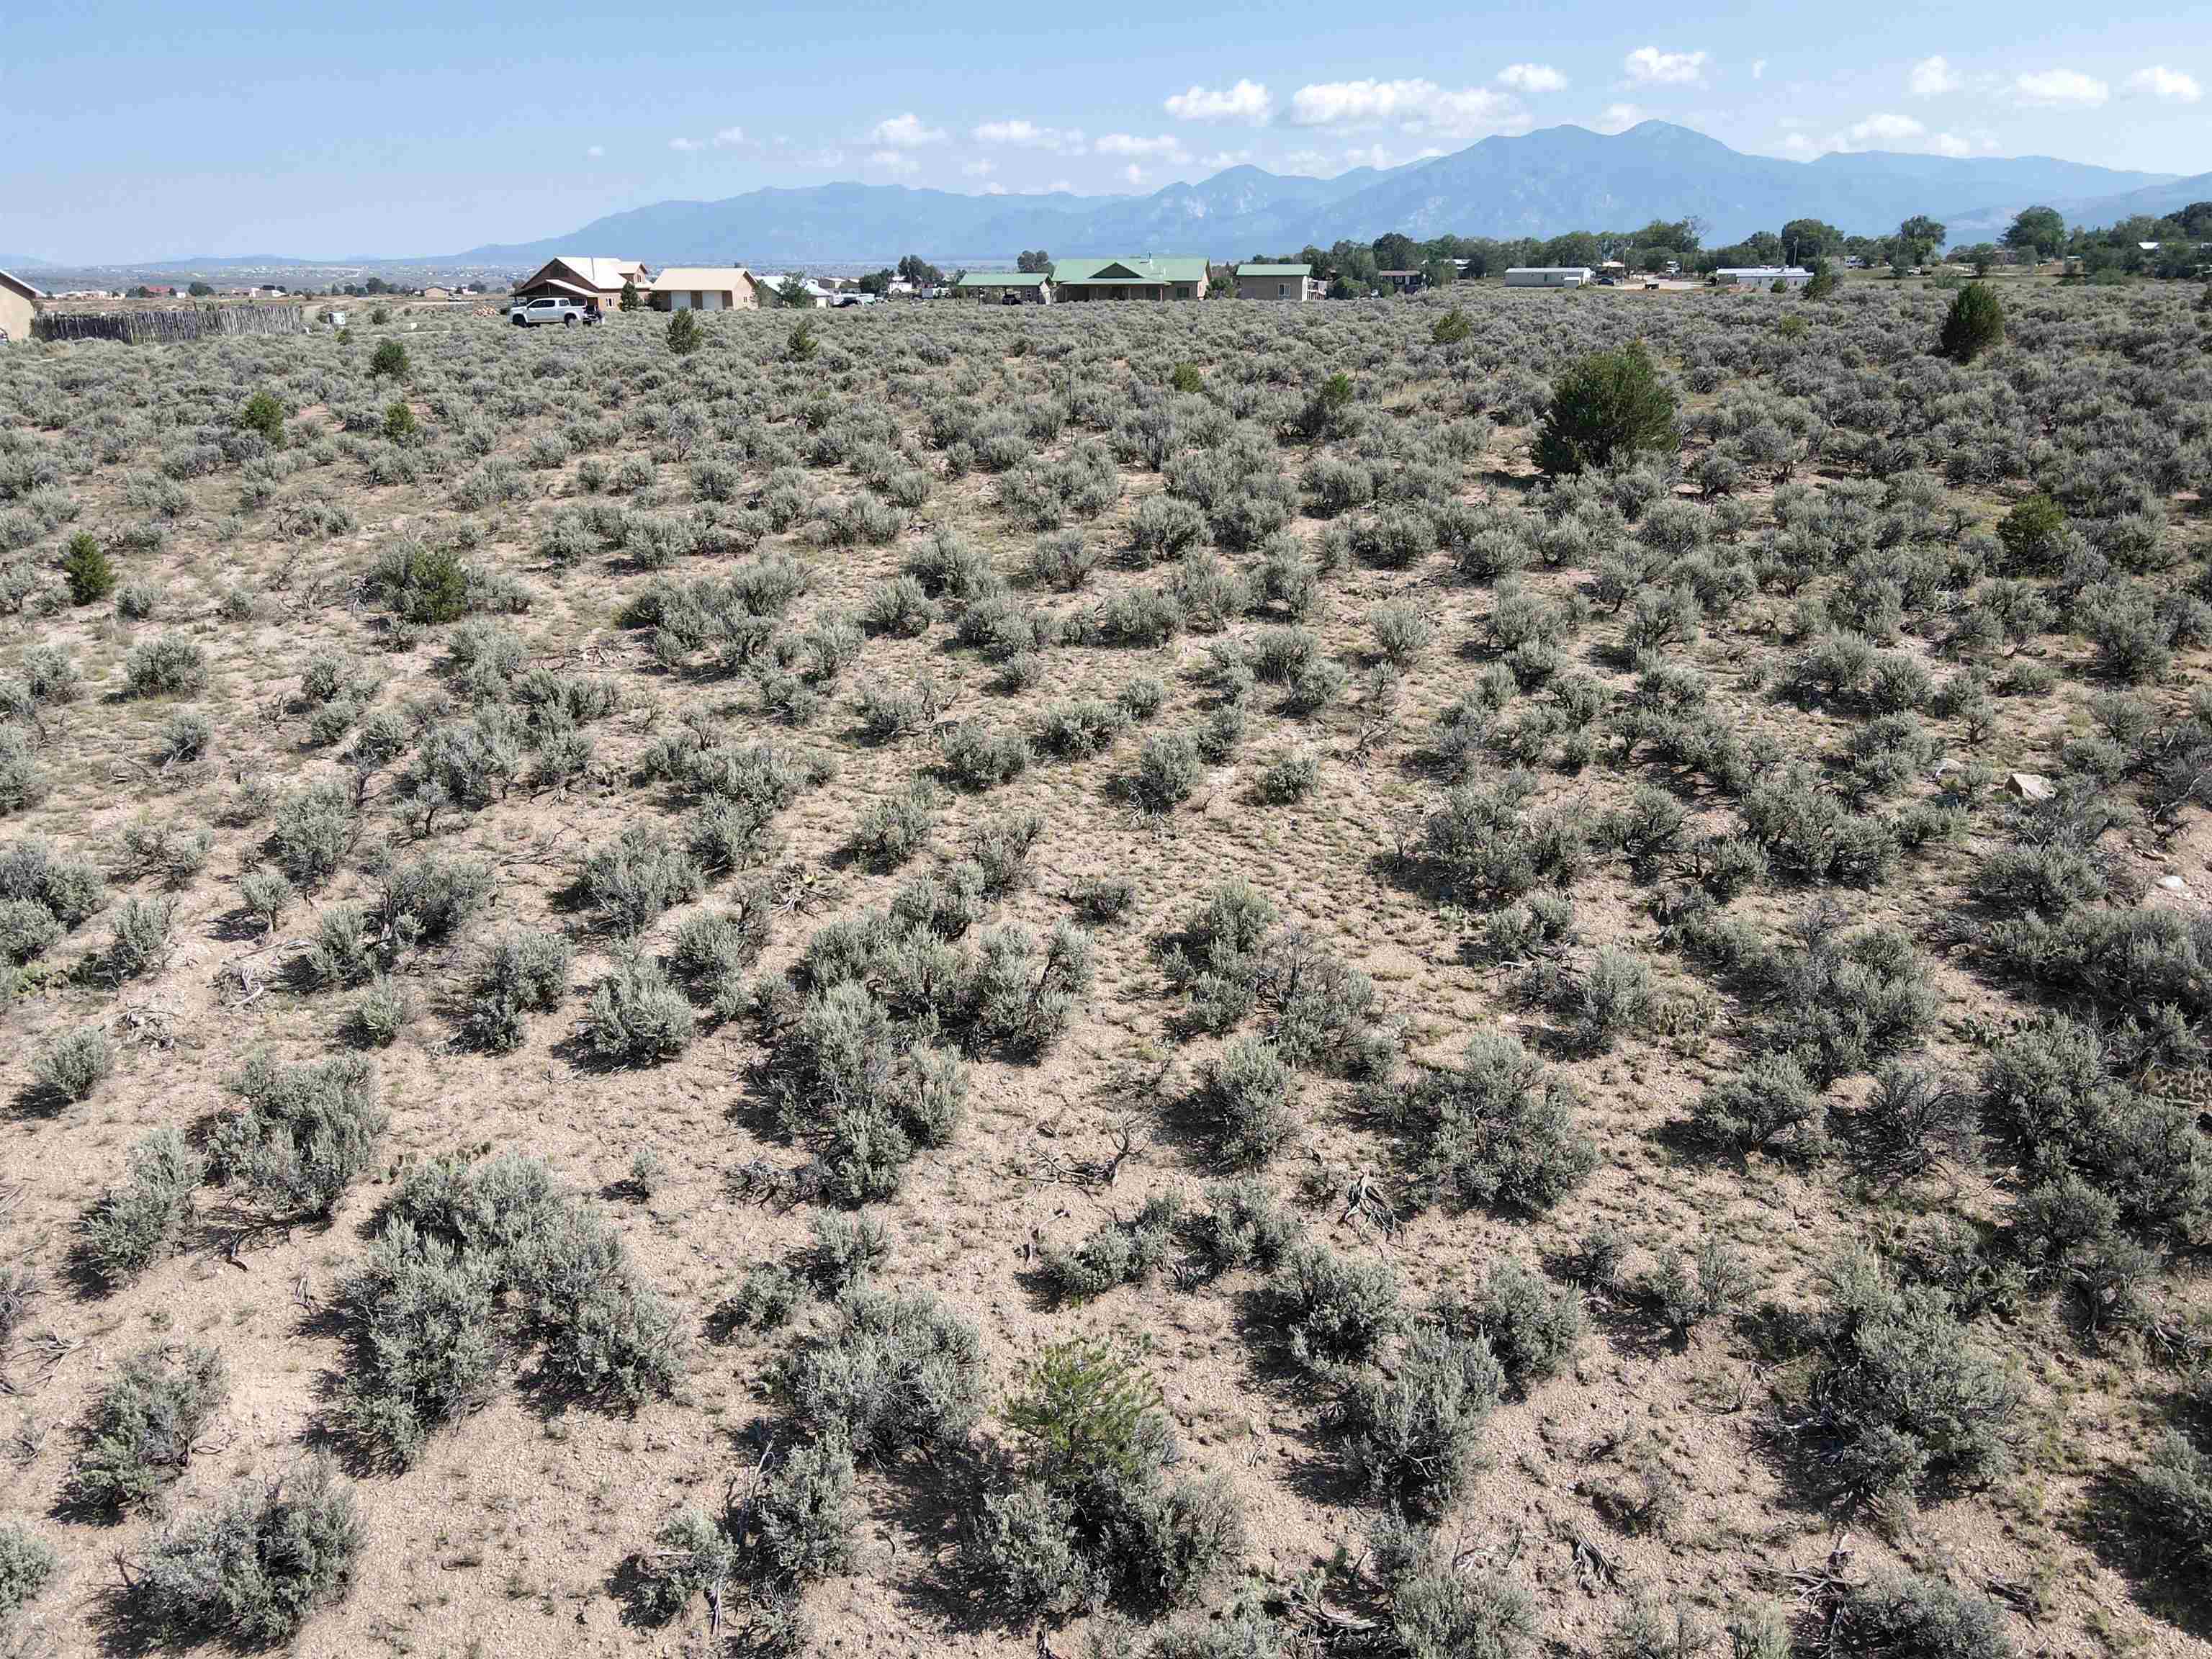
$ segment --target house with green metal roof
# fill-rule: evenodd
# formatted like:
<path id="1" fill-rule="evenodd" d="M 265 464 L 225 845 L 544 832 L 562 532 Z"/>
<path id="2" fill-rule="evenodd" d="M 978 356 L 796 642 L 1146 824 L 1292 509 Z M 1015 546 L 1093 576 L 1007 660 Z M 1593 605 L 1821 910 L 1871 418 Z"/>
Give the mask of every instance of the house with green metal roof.
<path id="1" fill-rule="evenodd" d="M 978 300 L 987 303 L 1051 303 L 1055 297 L 1053 280 L 1047 273 L 996 270 L 964 273 L 952 286 L 956 297 Z"/>
<path id="2" fill-rule="evenodd" d="M 1320 297 L 1322 289 L 1310 264 L 1247 263 L 1236 267 L 1236 289 L 1239 298 L 1302 301 Z"/>
<path id="3" fill-rule="evenodd" d="M 1054 262 L 1053 277 L 1057 299 L 1062 301 L 1139 299 L 1152 301 L 1204 299 L 1209 282 L 1208 264 L 1203 258 L 1129 258 L 1063 259 Z"/>

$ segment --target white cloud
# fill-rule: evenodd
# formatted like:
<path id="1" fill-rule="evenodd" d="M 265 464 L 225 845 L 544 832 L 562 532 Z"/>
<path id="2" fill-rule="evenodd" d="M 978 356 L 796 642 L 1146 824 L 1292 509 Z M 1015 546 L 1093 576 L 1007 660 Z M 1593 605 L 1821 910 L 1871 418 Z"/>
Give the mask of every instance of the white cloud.
<path id="1" fill-rule="evenodd" d="M 1201 158 L 1200 165 L 1212 171 L 1219 171 L 1249 163 L 1253 160 L 1253 152 L 1249 149 L 1218 151 Z"/>
<path id="2" fill-rule="evenodd" d="M 1307 85 L 1293 94 L 1291 119 L 1294 125 L 1340 129 L 1390 125 L 1410 134 L 1465 137 L 1498 131 L 1525 131 L 1528 123 L 1525 110 L 1510 95 L 1480 87 L 1451 91 L 1423 78 L 1383 82 L 1367 80 Z"/>
<path id="3" fill-rule="evenodd" d="M 2126 85 L 2131 90 L 2146 93 L 2165 100 L 2189 104 L 2197 103 L 2202 96 L 2202 89 L 2198 82 L 2191 75 L 2160 64 L 2143 70 L 2129 77 Z"/>
<path id="4" fill-rule="evenodd" d="M 1928 132 L 1923 124 L 1910 116 L 1886 112 L 1872 115 L 1853 125 L 1845 134 L 1852 147 L 1895 149 L 1916 145 Z"/>
<path id="5" fill-rule="evenodd" d="M 1133 161 L 1123 171 L 1122 176 L 1131 186 L 1141 185 L 1147 176 L 1144 169 Z"/>
<path id="6" fill-rule="evenodd" d="M 679 137 L 669 141 L 669 147 L 672 150 L 682 153 L 698 152 L 705 147 L 700 141 L 688 137 Z"/>
<path id="7" fill-rule="evenodd" d="M 1169 114 L 1182 120 L 1239 122 L 1263 125 L 1273 115 L 1273 100 L 1266 85 L 1241 78 L 1229 88 L 1211 88 L 1194 84 L 1184 92 L 1169 96 L 1163 106 Z"/>
<path id="8" fill-rule="evenodd" d="M 1345 152 L 1344 161 L 1346 167 L 1368 167 L 1382 170 L 1422 160 L 1432 159 L 1445 153 L 1436 147 L 1425 147 L 1409 155 L 1393 151 L 1378 143 L 1366 148 L 1354 148 Z"/>
<path id="9" fill-rule="evenodd" d="M 1073 191 L 1073 185 L 1070 180 L 1063 178 L 1053 180 L 1047 187 L 1048 193 L 1065 193 Z"/>
<path id="10" fill-rule="evenodd" d="M 1767 65 L 1767 59 L 1759 58 L 1753 61 L 1750 66 L 1750 72 L 1754 81 L 1762 80 Z"/>
<path id="11" fill-rule="evenodd" d="M 987 177 L 996 170 L 996 164 L 989 160 L 979 158 L 963 163 L 961 170 L 964 176 L 978 178 Z"/>
<path id="12" fill-rule="evenodd" d="M 1619 133 L 1642 122 L 1646 117 L 1645 112 L 1639 106 L 1632 103 L 1617 102 L 1606 106 L 1595 124 L 1595 130 L 1603 133 Z"/>
<path id="13" fill-rule="evenodd" d="M 909 174 L 918 170 L 919 164 L 914 157 L 903 151 L 886 149 L 873 152 L 866 158 L 868 165 L 898 174 Z"/>
<path id="14" fill-rule="evenodd" d="M 1330 159 L 1325 153 L 1316 149 L 1304 148 L 1290 151 L 1281 157 L 1281 165 L 1300 174 L 1324 174 L 1329 167 Z"/>
<path id="15" fill-rule="evenodd" d="M 1646 83 L 1686 85 L 1702 84 L 1710 54 L 1705 51 L 1666 52 L 1648 45 L 1627 54 L 1623 65 L 1632 80 Z"/>
<path id="16" fill-rule="evenodd" d="M 1941 54 L 1917 60 L 1911 67 L 1908 77 L 1908 90 L 1915 97 L 1936 97 L 1960 91 L 1964 86 L 1964 81 Z"/>
<path id="17" fill-rule="evenodd" d="M 741 144 L 744 142 L 744 131 L 740 126 L 732 125 L 718 131 L 714 137 L 713 143 L 717 147 L 727 148 Z"/>
<path id="18" fill-rule="evenodd" d="M 982 193 L 987 196 L 1002 196 L 1007 193 L 1006 188 L 1002 184 L 993 182 L 987 185 Z"/>
<path id="19" fill-rule="evenodd" d="M 1565 75 L 1554 68 L 1542 64 L 1523 63 L 1512 64 L 1501 70 L 1495 78 L 1499 83 L 1528 94 L 1551 93 L 1564 89 L 1568 83 Z"/>
<path id="20" fill-rule="evenodd" d="M 1994 149 L 1993 140 L 1985 132 L 1966 137 L 1947 131 L 1932 131 L 1913 117 L 1893 112 L 1877 112 L 1830 137 L 1821 149 L 1844 154 L 1873 149 L 1962 157 Z M 1793 134 L 1784 146 L 1792 155 L 1814 153 L 1815 147 L 1801 134 Z"/>
<path id="21" fill-rule="evenodd" d="M 1099 154 L 1132 157 L 1179 158 L 1182 155 L 1180 141 L 1170 134 L 1150 137 L 1124 133 L 1109 133 L 1097 139 L 1095 148 Z"/>
<path id="22" fill-rule="evenodd" d="M 1041 149 L 1064 154 L 1081 154 L 1085 148 L 1085 135 L 1080 130 L 1043 127 L 1024 118 L 1015 118 L 983 123 L 971 129 L 971 137 L 980 143 Z"/>
<path id="23" fill-rule="evenodd" d="M 1818 145 L 1804 133 L 1794 131 L 1788 134 L 1783 142 L 1782 149 L 1786 155 L 1793 158 L 1809 159 L 1820 153 Z"/>
<path id="24" fill-rule="evenodd" d="M 587 148 L 586 155 L 589 159 L 599 159 L 604 157 L 605 152 L 604 147 L 599 145 L 593 145 Z"/>
<path id="25" fill-rule="evenodd" d="M 2096 108 L 2107 101 L 2110 88 L 2106 82 L 2076 70 L 2061 69 L 2018 75 L 2014 84 L 2015 94 L 2026 103 L 2051 107 Z"/>
<path id="26" fill-rule="evenodd" d="M 869 142 L 898 149 L 908 149 L 943 142 L 946 136 L 943 130 L 930 127 L 911 112 L 882 119 L 868 132 Z"/>

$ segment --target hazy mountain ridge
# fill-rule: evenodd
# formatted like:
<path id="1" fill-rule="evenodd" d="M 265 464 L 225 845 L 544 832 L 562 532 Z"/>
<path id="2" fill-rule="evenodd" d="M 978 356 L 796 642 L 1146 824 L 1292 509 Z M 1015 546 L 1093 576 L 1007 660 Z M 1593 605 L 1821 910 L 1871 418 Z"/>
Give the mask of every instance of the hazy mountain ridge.
<path id="1" fill-rule="evenodd" d="M 1723 244 L 1801 216 L 1823 218 L 1853 234 L 1886 233 L 1911 214 L 1984 215 L 2052 198 L 2082 203 L 2171 185 L 2173 176 L 2121 171 L 2046 157 L 1953 158 L 1880 153 L 1826 155 L 1809 163 L 1743 154 L 1687 128 L 1653 120 L 1613 136 L 1569 125 L 1481 141 L 1452 155 L 1383 170 L 1358 169 L 1332 179 L 1278 176 L 1250 165 L 1134 198 L 980 197 L 892 185 L 833 185 L 799 189 L 764 189 L 712 203 L 656 203 L 534 242 L 479 246 L 456 258 L 532 261 L 563 251 L 611 250 L 653 262 L 738 259 L 760 264 L 892 257 L 905 249 L 1045 247 L 1064 252 L 1114 250 L 1232 258 L 1399 230 L 1416 235 L 1543 236 L 1694 216 L 1706 222 L 1708 243 Z"/>

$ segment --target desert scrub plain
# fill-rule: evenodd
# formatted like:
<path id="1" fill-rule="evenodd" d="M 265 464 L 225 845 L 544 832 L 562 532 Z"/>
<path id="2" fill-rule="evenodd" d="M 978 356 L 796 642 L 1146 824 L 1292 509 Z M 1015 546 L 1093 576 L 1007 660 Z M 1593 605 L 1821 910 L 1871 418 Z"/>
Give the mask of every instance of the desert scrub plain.
<path id="1" fill-rule="evenodd" d="M 0 896 L 11 1096 L 0 1125 L 0 1614 L 9 1655 L 280 1645 L 313 1655 L 787 1652 L 1249 1658 L 2203 1653 L 2212 1558 L 2205 1043 L 2212 1005 L 2208 313 L 2180 287 L 2013 291 L 2000 340 L 1942 338 L 1952 295 L 1866 282 L 1828 297 L 1508 293 L 1374 305 L 898 308 L 704 318 L 680 351 L 657 316 L 550 332 L 451 318 L 311 338 L 0 353 Z"/>

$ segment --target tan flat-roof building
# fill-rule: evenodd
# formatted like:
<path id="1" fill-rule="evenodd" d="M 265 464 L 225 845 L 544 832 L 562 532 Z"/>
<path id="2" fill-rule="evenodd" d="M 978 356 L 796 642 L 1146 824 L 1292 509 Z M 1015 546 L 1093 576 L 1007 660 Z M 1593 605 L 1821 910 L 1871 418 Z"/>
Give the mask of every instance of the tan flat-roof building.
<path id="1" fill-rule="evenodd" d="M 653 280 L 647 296 L 653 309 L 666 312 L 686 310 L 709 311 L 758 308 L 757 286 L 750 270 L 740 267 L 671 267 L 661 271 Z"/>
<path id="2" fill-rule="evenodd" d="M 8 272 L 0 270 L 0 342 L 20 343 L 31 339 L 31 324 L 37 309 L 37 302 L 44 297 L 40 290 Z"/>

